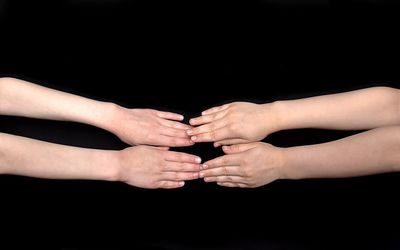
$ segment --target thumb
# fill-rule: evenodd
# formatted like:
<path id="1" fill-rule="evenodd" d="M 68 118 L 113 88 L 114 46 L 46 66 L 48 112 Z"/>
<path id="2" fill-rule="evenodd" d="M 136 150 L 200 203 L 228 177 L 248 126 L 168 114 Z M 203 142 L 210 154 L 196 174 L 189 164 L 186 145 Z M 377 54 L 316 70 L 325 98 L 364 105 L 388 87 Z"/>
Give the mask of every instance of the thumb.
<path id="1" fill-rule="evenodd" d="M 232 154 L 239 153 L 245 151 L 246 151 L 253 148 L 257 146 L 258 142 L 253 142 L 253 143 L 235 144 L 236 145 L 224 146 L 222 147 L 223 151 L 227 154 Z"/>

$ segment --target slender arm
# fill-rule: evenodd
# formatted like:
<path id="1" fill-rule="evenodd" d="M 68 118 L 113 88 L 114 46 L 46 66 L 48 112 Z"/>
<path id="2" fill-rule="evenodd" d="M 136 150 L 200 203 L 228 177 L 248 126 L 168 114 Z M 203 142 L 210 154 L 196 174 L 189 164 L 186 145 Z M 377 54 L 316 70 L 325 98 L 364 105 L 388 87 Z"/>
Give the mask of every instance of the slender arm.
<path id="1" fill-rule="evenodd" d="M 378 128 L 342 139 L 326 143 L 320 144 L 287 148 L 283 149 L 284 161 L 283 159 L 284 178 L 292 179 L 313 178 L 323 178 L 346 177 L 367 175 L 388 172 L 400 171 L 400 126 Z"/>
<path id="2" fill-rule="evenodd" d="M 200 169 L 200 158 L 196 156 L 179 152 L 174 152 L 168 151 L 168 148 L 162 147 L 138 146 L 130 147 L 120 151 L 89 149 L 62 145 L 40 141 L 32 139 L 0 133 L 0 174 L 24 175 L 25 176 L 54 179 L 77 179 L 121 181 L 134 186 L 145 188 L 177 188 L 184 185 L 184 181 L 198 178 L 198 172 Z"/>
<path id="3" fill-rule="evenodd" d="M 117 180 L 118 152 L 119 151 L 90 149 L 68 146 L 45 142 L 28 138 L 0 133 L 0 174 L 10 174 L 44 178 L 80 179 L 103 180 Z"/>
<path id="4" fill-rule="evenodd" d="M 272 104 L 275 110 L 278 114 L 279 129 L 310 128 L 334 129 L 347 130 L 358 130 L 375 128 L 385 126 L 400 125 L 400 114 L 399 110 L 400 104 L 400 91 L 396 89 L 385 87 L 373 87 L 364 89 L 336 94 L 286 101 L 279 101 Z"/>
<path id="5" fill-rule="evenodd" d="M 12 78 L 0 78 L 0 114 L 57 120 L 80 122 L 99 127 L 117 135 L 123 141 L 131 145 L 135 145 L 176 146 L 188 146 L 193 144 L 186 133 L 189 126 L 180 122 L 184 119 L 182 115 L 174 113 L 148 109 L 128 109 L 112 103 L 102 102 L 56 90 L 44 87 L 24 81 Z"/>
<path id="6" fill-rule="evenodd" d="M 0 78 L 0 114 L 5 115 L 10 115 L 55 120 L 74 121 L 84 123 L 104 128 L 106 123 L 106 119 L 110 117 L 114 105 L 110 103 L 106 103 L 48 88 L 25 81 L 12 78 Z"/>

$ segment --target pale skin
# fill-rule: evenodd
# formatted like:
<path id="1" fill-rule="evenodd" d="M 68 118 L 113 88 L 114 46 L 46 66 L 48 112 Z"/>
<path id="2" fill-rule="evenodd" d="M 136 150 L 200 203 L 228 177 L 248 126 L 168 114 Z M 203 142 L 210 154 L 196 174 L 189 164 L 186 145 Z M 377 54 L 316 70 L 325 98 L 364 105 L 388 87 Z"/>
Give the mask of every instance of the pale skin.
<path id="1" fill-rule="evenodd" d="M 220 185 L 231 187 L 259 187 L 277 179 L 325 178 L 359 176 L 386 172 L 399 171 L 400 133 L 400 99 L 399 90 L 385 87 L 377 87 L 344 93 L 287 101 L 280 101 L 266 104 L 240 103 L 233 103 L 212 108 L 203 112 L 201 116 L 190 120 L 190 124 L 198 127 L 188 130 L 188 134 L 192 136 L 194 142 L 213 141 L 215 146 L 226 145 L 223 149 L 226 155 L 204 163 L 200 176 L 207 182 L 216 182 Z M 353 130 L 372 130 L 339 140 L 322 144 L 298 147 L 280 148 L 267 144 L 256 142 L 277 131 L 297 128 L 311 128 Z"/>
<path id="2" fill-rule="evenodd" d="M 400 126 L 378 128 L 339 140 L 321 144 L 286 148 L 279 148 L 266 143 L 258 142 L 223 146 L 223 151 L 227 154 L 204 163 L 199 175 L 207 182 L 217 182 L 218 185 L 230 187 L 247 187 L 252 188 L 262 186 L 278 179 L 330 178 L 359 176 L 396 171 L 400 171 Z"/>
<path id="3" fill-rule="evenodd" d="M 214 142 L 215 146 L 234 144 L 261 140 L 273 132 L 289 129 L 312 128 L 347 130 L 361 130 L 387 126 L 400 125 L 400 90 L 384 87 L 374 87 L 350 92 L 293 100 L 261 104 L 257 104 L 246 102 L 237 102 L 211 108 L 202 112 L 202 116 L 190 119 L 190 124 L 197 127 L 187 131 L 194 142 Z"/>
<path id="4" fill-rule="evenodd" d="M 178 121 L 185 119 L 182 115 L 174 113 L 161 111 L 150 109 L 130 109 L 108 102 L 102 102 L 45 87 L 21 80 L 12 78 L 0 78 L 0 114 L 46 119 L 78 122 L 84 123 L 102 128 L 111 132 L 118 136 L 121 140 L 131 145 L 148 145 L 177 147 L 194 145 L 185 131 L 191 127 Z"/>
<path id="5" fill-rule="evenodd" d="M 0 174 L 11 174 L 54 179 L 81 179 L 119 181 L 135 186 L 145 188 L 173 188 L 182 187 L 186 181 L 198 178 L 201 159 L 196 156 L 184 153 L 168 151 L 169 147 L 135 146 L 119 151 L 91 149 L 67 146 L 0 133 Z M 150 144 L 164 146 L 185 146 L 193 144 L 186 134 L 186 130 L 191 127 L 179 122 L 183 117 L 178 114 L 147 109 L 127 109 L 111 103 L 105 103 L 47 88 L 24 81 L 11 78 L 0 78 L 0 114 L 37 118 L 80 122 L 100 127 L 114 133 L 124 141 L 130 144 Z"/>

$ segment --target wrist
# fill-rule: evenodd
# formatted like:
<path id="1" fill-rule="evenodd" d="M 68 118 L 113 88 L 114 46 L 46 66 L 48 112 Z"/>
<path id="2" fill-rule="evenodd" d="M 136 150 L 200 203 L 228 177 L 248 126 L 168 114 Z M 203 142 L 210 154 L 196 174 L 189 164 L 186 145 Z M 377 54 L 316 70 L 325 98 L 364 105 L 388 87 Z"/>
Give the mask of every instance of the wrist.
<path id="1" fill-rule="evenodd" d="M 282 148 L 282 173 L 283 179 L 296 180 L 305 178 L 306 174 L 304 168 L 301 168 L 301 164 L 298 162 L 303 160 L 301 158 L 305 155 L 299 152 L 298 151 L 299 147 L 290 147 L 288 148 Z"/>
<path id="2" fill-rule="evenodd" d="M 107 181 L 120 181 L 121 177 L 121 172 L 122 166 L 121 162 L 122 156 L 121 151 L 109 151 L 111 152 L 108 152 L 106 163 L 107 162 L 105 169 L 106 169 L 105 174 L 103 179 Z"/>
<path id="3" fill-rule="evenodd" d="M 263 119 L 262 124 L 265 124 L 266 128 L 266 133 L 267 135 L 281 130 L 283 129 L 283 118 L 282 105 L 280 101 L 276 101 L 271 103 L 261 104 L 264 111 L 263 114 L 264 121 Z"/>
<path id="4" fill-rule="evenodd" d="M 97 117 L 97 121 L 95 126 L 96 126 L 108 131 L 113 132 L 117 122 L 118 122 L 118 117 L 122 109 L 124 109 L 124 108 L 116 104 L 109 102 L 104 102 L 100 104 L 101 114 L 101 115 Z"/>

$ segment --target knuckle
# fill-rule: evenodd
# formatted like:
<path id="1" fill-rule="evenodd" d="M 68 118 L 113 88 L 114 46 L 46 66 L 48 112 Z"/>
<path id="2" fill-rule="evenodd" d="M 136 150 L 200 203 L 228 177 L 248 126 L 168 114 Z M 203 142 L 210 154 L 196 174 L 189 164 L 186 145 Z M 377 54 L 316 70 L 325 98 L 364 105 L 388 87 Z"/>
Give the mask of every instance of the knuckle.
<path id="1" fill-rule="evenodd" d="M 227 157 L 222 157 L 221 160 L 221 164 L 227 164 L 228 162 L 228 161 Z"/>

